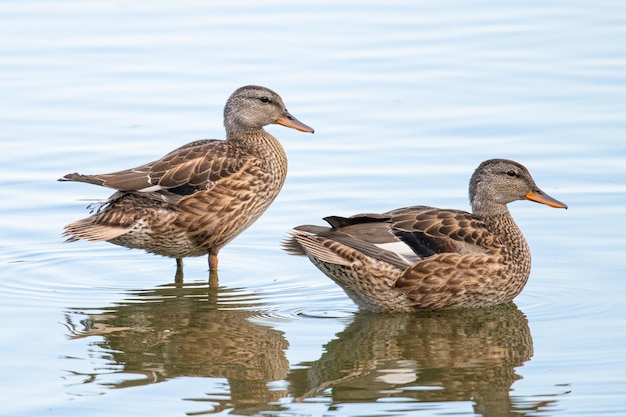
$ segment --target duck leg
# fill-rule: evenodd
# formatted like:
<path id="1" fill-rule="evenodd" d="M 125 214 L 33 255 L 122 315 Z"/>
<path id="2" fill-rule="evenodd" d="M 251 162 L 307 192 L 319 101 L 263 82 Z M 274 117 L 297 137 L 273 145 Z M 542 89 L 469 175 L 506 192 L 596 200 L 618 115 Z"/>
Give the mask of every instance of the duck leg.
<path id="1" fill-rule="evenodd" d="M 183 282 L 183 262 L 182 258 L 176 258 L 176 265 L 175 282 L 179 284 Z"/>
<path id="2" fill-rule="evenodd" d="M 219 284 L 218 274 L 217 270 L 218 264 L 218 259 L 217 254 L 213 253 L 209 253 L 209 270 L 210 274 L 209 279 L 209 283 L 210 287 L 217 287 Z"/>
<path id="3" fill-rule="evenodd" d="M 209 255 L 208 261 L 209 263 L 209 269 L 212 271 L 217 271 L 218 265 L 218 257 L 216 253 L 211 252 Z"/>

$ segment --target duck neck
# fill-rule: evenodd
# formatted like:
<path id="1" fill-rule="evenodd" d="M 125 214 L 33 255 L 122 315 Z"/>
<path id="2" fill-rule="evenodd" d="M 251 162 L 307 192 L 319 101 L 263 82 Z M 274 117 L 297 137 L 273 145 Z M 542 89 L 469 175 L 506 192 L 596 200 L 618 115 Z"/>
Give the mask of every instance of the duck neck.
<path id="1" fill-rule="evenodd" d="M 264 165 L 265 172 L 272 173 L 275 177 L 280 178 L 283 183 L 287 173 L 287 157 L 283 147 L 275 137 L 260 127 L 255 129 L 247 129 L 227 132 L 227 141 L 251 155 L 257 157 L 258 163 Z"/>
<path id="2" fill-rule="evenodd" d="M 502 246 L 497 249 L 508 272 L 506 275 L 511 278 L 516 277 L 516 279 L 509 283 L 511 293 L 517 295 L 523 288 L 530 274 L 531 264 L 531 256 L 530 249 L 521 231 L 505 206 L 505 210 L 496 214 L 480 215 L 474 215 L 478 218 L 483 221 L 493 236 L 496 236 Z"/>
<path id="3" fill-rule="evenodd" d="M 484 215 L 476 214 L 474 215 L 484 222 L 489 230 L 494 236 L 498 236 L 503 244 L 511 248 L 516 248 L 525 249 L 528 247 L 524 236 L 512 217 L 509 211 L 505 207 L 505 211 L 495 214 Z"/>
<path id="4" fill-rule="evenodd" d="M 240 147 L 248 149 L 252 153 L 256 155 L 262 155 L 266 157 L 270 155 L 285 155 L 283 147 L 275 137 L 262 128 L 250 128 L 227 132 L 227 141 L 228 141 Z"/>

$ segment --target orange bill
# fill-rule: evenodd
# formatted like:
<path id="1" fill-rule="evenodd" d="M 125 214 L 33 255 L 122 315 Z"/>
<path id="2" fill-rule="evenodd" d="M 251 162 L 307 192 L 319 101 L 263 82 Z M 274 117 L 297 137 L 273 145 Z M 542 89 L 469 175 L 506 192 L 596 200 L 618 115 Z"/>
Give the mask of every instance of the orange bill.
<path id="1" fill-rule="evenodd" d="M 309 132 L 314 133 L 314 129 L 301 122 L 293 116 L 287 111 L 285 111 L 283 116 L 276 120 L 275 123 L 298 130 L 304 132 Z"/>
<path id="2" fill-rule="evenodd" d="M 567 205 L 553 198 L 538 188 L 534 190 L 529 192 L 525 196 L 526 199 L 543 204 L 556 208 L 563 208 L 568 209 Z"/>

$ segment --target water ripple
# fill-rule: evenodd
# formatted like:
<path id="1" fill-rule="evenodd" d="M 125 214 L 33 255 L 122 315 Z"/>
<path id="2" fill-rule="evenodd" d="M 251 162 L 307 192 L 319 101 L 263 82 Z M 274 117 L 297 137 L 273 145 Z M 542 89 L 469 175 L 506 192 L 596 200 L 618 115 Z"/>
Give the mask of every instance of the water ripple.
<path id="1" fill-rule="evenodd" d="M 594 281 L 591 277 L 587 280 L 576 279 L 574 273 L 569 274 L 562 270 L 551 275 L 547 274 L 542 277 L 534 277 L 532 285 L 528 285 L 515 301 L 528 316 L 541 321 L 566 320 L 576 320 L 593 317 L 605 317 L 610 316 L 619 309 L 620 304 L 626 295 L 626 289 L 618 287 L 611 287 L 605 282 Z"/>

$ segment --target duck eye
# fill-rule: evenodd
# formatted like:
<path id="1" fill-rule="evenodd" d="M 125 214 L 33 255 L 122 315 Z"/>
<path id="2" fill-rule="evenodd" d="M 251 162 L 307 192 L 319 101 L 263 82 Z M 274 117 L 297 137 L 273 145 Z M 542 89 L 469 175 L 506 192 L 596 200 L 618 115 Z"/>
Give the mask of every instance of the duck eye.
<path id="1" fill-rule="evenodd" d="M 260 101 L 264 103 L 269 103 L 270 101 L 270 99 L 266 96 L 264 96 L 260 98 Z"/>
<path id="2" fill-rule="evenodd" d="M 507 172 L 507 175 L 511 177 L 517 177 L 517 173 L 515 171 L 511 170 Z"/>

